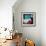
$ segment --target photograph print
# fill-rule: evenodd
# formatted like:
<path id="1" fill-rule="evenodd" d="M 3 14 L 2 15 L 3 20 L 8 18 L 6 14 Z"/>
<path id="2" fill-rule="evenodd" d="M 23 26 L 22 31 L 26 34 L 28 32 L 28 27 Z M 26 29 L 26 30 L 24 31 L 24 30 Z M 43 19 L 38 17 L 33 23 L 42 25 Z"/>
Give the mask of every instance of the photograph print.
<path id="1" fill-rule="evenodd" d="M 33 24 L 33 15 L 31 14 L 24 14 L 23 17 L 23 24 Z"/>
<path id="2" fill-rule="evenodd" d="M 36 24 L 36 13 L 34 12 L 22 12 L 22 20 L 21 18 L 22 22 L 21 20 L 22 26 L 35 26 Z"/>

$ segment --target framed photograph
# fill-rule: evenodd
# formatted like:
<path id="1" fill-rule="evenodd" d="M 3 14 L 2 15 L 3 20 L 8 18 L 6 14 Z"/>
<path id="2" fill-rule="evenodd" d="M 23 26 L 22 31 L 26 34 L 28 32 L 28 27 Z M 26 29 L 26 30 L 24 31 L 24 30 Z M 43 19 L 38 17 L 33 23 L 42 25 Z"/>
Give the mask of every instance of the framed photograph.
<path id="1" fill-rule="evenodd" d="M 26 27 L 30 26 L 33 27 L 31 26 L 36 26 L 36 12 L 21 12 L 21 25 L 24 26 L 28 26 Z"/>

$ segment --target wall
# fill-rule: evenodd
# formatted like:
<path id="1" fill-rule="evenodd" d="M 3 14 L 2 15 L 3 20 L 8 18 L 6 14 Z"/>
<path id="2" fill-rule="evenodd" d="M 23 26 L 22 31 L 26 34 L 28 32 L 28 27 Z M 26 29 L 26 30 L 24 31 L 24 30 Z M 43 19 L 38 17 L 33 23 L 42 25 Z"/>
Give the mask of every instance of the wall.
<path id="1" fill-rule="evenodd" d="M 26 38 L 29 39 L 33 40 L 35 42 L 36 46 L 41 46 L 41 29 L 40 31 L 41 27 L 41 19 L 40 21 L 41 17 L 41 1 L 39 0 L 23 0 L 22 3 L 21 2 L 19 6 L 18 4 L 17 8 L 15 4 L 13 9 L 14 15 L 14 19 L 15 23 L 14 21 L 15 26 L 15 30 L 18 30 L 18 32 L 22 32 L 23 34 L 23 36 L 26 40 Z M 22 27 L 21 24 L 21 12 L 36 12 L 36 27 Z"/>
<path id="2" fill-rule="evenodd" d="M 12 7 L 16 1 L 17 0 L 0 0 L 0 27 L 8 27 L 6 28 L 12 29 Z"/>
<path id="3" fill-rule="evenodd" d="M 41 36 L 42 40 L 41 38 L 42 42 L 42 46 L 46 46 L 46 0 L 42 0 L 41 3 L 41 20 L 40 18 L 41 24 L 41 30 L 40 28 L 41 34 Z"/>

